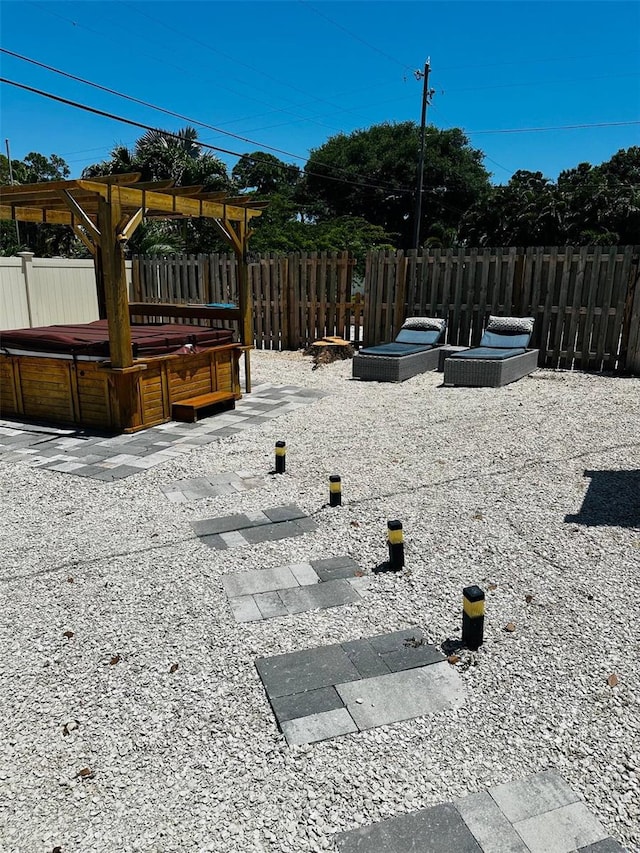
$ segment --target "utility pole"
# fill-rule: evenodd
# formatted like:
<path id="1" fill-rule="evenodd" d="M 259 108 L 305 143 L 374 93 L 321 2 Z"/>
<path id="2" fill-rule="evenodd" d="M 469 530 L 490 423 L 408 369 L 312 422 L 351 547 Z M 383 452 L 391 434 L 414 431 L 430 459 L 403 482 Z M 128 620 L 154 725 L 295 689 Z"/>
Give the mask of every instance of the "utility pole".
<path id="1" fill-rule="evenodd" d="M 10 184 L 12 185 L 14 184 L 12 163 L 10 153 L 9 140 L 7 137 L 5 141 L 6 145 Z M 16 233 L 18 248 L 20 247 L 20 241 L 19 226 L 17 218 L 15 221 Z"/>
<path id="2" fill-rule="evenodd" d="M 417 249 L 420 242 L 420 234 L 422 203 L 424 160 L 425 133 L 427 106 L 435 90 L 428 87 L 428 82 L 430 70 L 430 59 L 427 59 L 424 66 L 424 71 L 416 70 L 414 73 L 416 80 L 423 79 L 423 87 L 421 117 L 420 142 L 420 149 L 417 180 L 416 201 L 414 219 L 414 231 L 412 248 Z"/>

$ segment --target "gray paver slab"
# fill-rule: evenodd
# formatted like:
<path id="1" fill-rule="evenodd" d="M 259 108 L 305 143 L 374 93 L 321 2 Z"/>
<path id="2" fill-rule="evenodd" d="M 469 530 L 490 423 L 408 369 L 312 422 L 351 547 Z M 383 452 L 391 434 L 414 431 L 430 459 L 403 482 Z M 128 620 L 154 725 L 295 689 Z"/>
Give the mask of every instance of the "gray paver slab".
<path id="1" fill-rule="evenodd" d="M 290 522 L 284 522 L 294 526 L 297 528 L 299 533 L 304 533 L 313 532 L 317 530 L 318 526 L 316 522 L 311 518 L 306 517 L 304 518 L 300 518 Z"/>
<path id="2" fill-rule="evenodd" d="M 306 517 L 306 514 L 300 508 L 293 504 L 268 509 L 264 511 L 272 522 L 284 522 Z"/>
<path id="3" fill-rule="evenodd" d="M 260 611 L 265 619 L 288 615 L 288 611 L 282 600 L 277 592 L 267 592 L 254 595 L 254 599 Z"/>
<path id="4" fill-rule="evenodd" d="M 237 491 L 233 485 L 229 483 L 225 484 L 220 484 L 210 485 L 208 488 L 208 493 L 203 495 L 204 497 L 208 496 L 212 496 L 219 497 L 228 495 L 233 494 Z"/>
<path id="5" fill-rule="evenodd" d="M 405 641 L 415 640 L 419 641 L 423 639 L 423 633 L 419 627 L 412 627 L 411 628 L 390 633 L 372 636 L 368 639 L 373 648 L 380 653 L 386 653 L 403 650 Z"/>
<path id="6" fill-rule="evenodd" d="M 259 621 L 264 618 L 252 595 L 245 595 L 247 596 L 230 597 L 229 602 L 236 622 L 241 623 L 255 621 Z"/>
<path id="7" fill-rule="evenodd" d="M 480 847 L 452 804 L 446 803 L 437 806 L 400 816 L 365 827 L 339 834 L 336 838 L 338 853 L 482 853 Z"/>
<path id="8" fill-rule="evenodd" d="M 270 698 L 288 695 L 359 679 L 360 675 L 339 645 L 331 645 L 322 647 L 307 649 L 295 652 L 257 659 L 256 666 Z"/>
<path id="9" fill-rule="evenodd" d="M 609 835 L 602 825 L 591 813 L 583 802 L 575 802 L 526 819 L 513 824 L 516 830 L 532 853 L 573 853 L 577 848 L 603 840 Z"/>
<path id="10" fill-rule="evenodd" d="M 623 846 L 611 837 L 610 837 L 590 845 L 582 847 L 578 850 L 578 853 L 625 853 Z"/>
<path id="11" fill-rule="evenodd" d="M 460 677 L 447 662 L 361 680 L 355 683 L 336 683 L 336 689 L 358 726 L 362 730 L 434 713 L 463 704 L 464 690 Z"/>
<path id="12" fill-rule="evenodd" d="M 253 512 L 247 513 L 247 517 L 249 520 L 252 526 L 259 526 L 272 523 L 267 515 L 262 511 L 258 510 Z"/>
<path id="13" fill-rule="evenodd" d="M 247 541 L 251 544 L 257 544 L 265 542 L 274 541 L 294 535 L 299 535 L 298 531 L 292 527 L 290 523 L 284 523 L 261 525 L 254 527 L 245 529 L 242 531 Z"/>
<path id="14" fill-rule="evenodd" d="M 240 529 L 249 526 L 248 518 L 242 513 L 233 515 L 215 518 L 197 520 L 190 523 L 197 536 L 207 536 Z"/>
<path id="15" fill-rule="evenodd" d="M 484 853 L 530 853 L 528 849 L 518 834 L 487 791 L 483 791 L 457 800 L 454 804 L 475 838 L 481 846 Z"/>
<path id="16" fill-rule="evenodd" d="M 281 729 L 289 745 L 300 745 L 312 743 L 350 733 L 357 732 L 357 727 L 347 710 L 343 708 L 323 712 L 300 718 L 289 720 L 282 723 Z"/>
<path id="17" fill-rule="evenodd" d="M 355 577 L 360 570 L 359 566 L 355 565 L 356 566 L 345 566 L 326 569 L 328 568 L 316 568 L 316 572 L 322 581 L 330 581 L 340 579 L 346 579 Z"/>
<path id="18" fill-rule="evenodd" d="M 360 596 L 345 580 L 337 580 L 311 586 L 307 586 L 281 590 L 280 596 L 288 612 L 292 614 L 320 608 L 326 608 L 341 606 L 361 600 Z"/>
<path id="19" fill-rule="evenodd" d="M 227 575 L 221 581 L 228 597 L 250 595 L 294 587 L 298 587 L 297 581 L 290 569 L 286 566 L 255 570 L 247 572 Z"/>
<path id="20" fill-rule="evenodd" d="M 209 547 L 213 548 L 217 550 L 223 550 L 228 547 L 222 538 L 220 534 L 213 534 L 215 535 L 203 536 L 200 537 L 200 541 L 205 545 Z"/>
<path id="21" fill-rule="evenodd" d="M 310 562 L 315 570 L 323 569 L 335 569 L 344 567 L 358 569 L 358 563 L 350 557 L 346 555 L 333 556 L 335 557 L 317 559 Z"/>
<path id="22" fill-rule="evenodd" d="M 322 581 L 328 581 L 338 579 L 353 577 L 360 569 L 357 563 L 349 557 L 345 556 L 312 561 L 312 566 Z"/>
<path id="23" fill-rule="evenodd" d="M 578 801 L 578 797 L 562 777 L 553 768 L 535 774 L 524 779 L 502 784 L 489 789 L 490 794 L 507 818 L 514 824 L 523 820 Z"/>
<path id="24" fill-rule="evenodd" d="M 307 716 L 344 707 L 344 706 L 334 687 L 327 687 L 288 696 L 271 699 L 271 706 L 279 723 L 289 720 Z"/>
<path id="25" fill-rule="evenodd" d="M 395 672 L 420 666 L 423 666 L 443 661 L 445 658 L 441 651 L 432 644 L 423 643 L 417 646 L 408 645 L 397 651 L 381 654 L 381 656 L 390 670 Z"/>
<path id="26" fill-rule="evenodd" d="M 358 671 L 363 679 L 391 673 L 389 669 L 381 657 L 366 639 L 346 642 L 341 644 L 347 655 Z"/>
<path id="27" fill-rule="evenodd" d="M 228 547 L 240 547 L 249 544 L 241 531 L 233 530 L 234 531 L 224 532 L 219 534 L 221 539 L 226 545 Z"/>
<path id="28" fill-rule="evenodd" d="M 310 563 L 299 563 L 297 564 L 290 564 L 288 567 L 291 571 L 300 586 L 304 586 L 317 584 L 320 580 L 317 574 L 312 567 Z"/>

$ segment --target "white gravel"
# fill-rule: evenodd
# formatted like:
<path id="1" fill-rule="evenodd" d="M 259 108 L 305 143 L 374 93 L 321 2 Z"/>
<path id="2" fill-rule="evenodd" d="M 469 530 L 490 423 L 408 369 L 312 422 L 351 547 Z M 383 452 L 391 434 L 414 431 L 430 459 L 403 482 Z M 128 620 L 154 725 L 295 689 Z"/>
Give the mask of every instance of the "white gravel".
<path id="1" fill-rule="evenodd" d="M 303 355 L 254 352 L 253 380 L 328 390 L 329 396 L 244 433 L 221 440 L 125 480 L 105 483 L 0 460 L 2 559 L 0 701 L 4 719 L 0 755 L 0 849 L 5 853 L 86 853 L 93 851 L 292 853 L 333 849 L 333 833 L 474 792 L 551 766 L 557 769 L 614 836 L 632 851 L 640 851 L 640 496 L 630 492 L 626 503 L 636 511 L 635 526 L 568 524 L 564 516 L 579 513 L 590 481 L 583 471 L 640 471 L 640 380 L 544 370 L 503 389 L 443 389 L 441 373 L 424 374 L 399 385 L 352 382 L 350 361 L 313 369 Z M 488 590 L 484 646 L 457 664 L 468 693 L 464 708 L 306 747 L 285 746 L 253 664 L 254 658 L 419 625 L 434 644 L 459 635 L 462 588 L 474 582 Z M 396 517 L 404 523 L 407 572 L 378 576 L 362 604 L 248 624 L 235 625 L 220 582 L 227 573 L 348 553 L 368 570 L 386 557 L 386 521 Z M 302 537 L 219 552 L 207 548 L 191 533 L 190 520 L 271 507 L 296 502 L 319 522 L 319 531 Z M 176 479 L 245 470 L 266 478 L 264 489 L 173 505 L 159 488 Z M 287 474 L 268 476 L 276 439 L 287 442 Z M 342 475 L 343 508 L 326 508 L 331 473 Z"/>

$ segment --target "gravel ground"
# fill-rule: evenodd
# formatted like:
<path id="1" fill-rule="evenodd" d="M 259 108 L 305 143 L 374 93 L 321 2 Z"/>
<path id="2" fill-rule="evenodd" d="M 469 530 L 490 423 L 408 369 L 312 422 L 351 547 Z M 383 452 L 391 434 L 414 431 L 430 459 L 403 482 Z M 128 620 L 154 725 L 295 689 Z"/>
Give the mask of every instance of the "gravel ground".
<path id="1" fill-rule="evenodd" d="M 117 851 L 280 853 L 333 850 L 333 833 L 461 796 L 550 767 L 556 768 L 615 837 L 631 851 L 640 851 L 640 666 L 638 592 L 640 556 L 640 380 L 543 370 L 503 389 L 443 389 L 441 373 L 424 374 L 399 385 L 354 382 L 349 361 L 317 368 L 303 355 L 256 352 L 252 358 L 254 382 L 300 385 L 330 392 L 315 403 L 124 480 L 106 483 L 0 460 L 2 557 L 0 698 L 4 729 L 0 757 L 0 848 L 3 853 Z M 478 653 L 465 652 L 457 666 L 468 693 L 464 708 L 303 747 L 287 747 L 278 731 L 253 663 L 255 658 L 419 625 L 434 644 L 460 635 L 461 589 L 474 582 L 487 589 L 485 643 Z M 379 574 L 363 603 L 255 623 L 235 625 L 220 580 L 229 573 L 349 553 L 368 571 L 386 557 L 386 521 L 403 520 L 407 569 L 399 575 Z M 192 533 L 191 520 L 271 507 L 295 502 L 317 520 L 320 529 L 303 537 L 219 552 L 205 547 Z M 174 480 L 242 469 L 266 477 L 266 487 L 235 495 L 172 505 L 159 489 Z M 564 519 L 580 513 L 590 482 L 584 470 L 635 472 L 606 490 L 598 506 L 606 523 L 589 525 Z M 287 441 L 287 474 L 268 477 L 277 439 Z M 343 507 L 327 508 L 329 474 L 342 476 Z"/>

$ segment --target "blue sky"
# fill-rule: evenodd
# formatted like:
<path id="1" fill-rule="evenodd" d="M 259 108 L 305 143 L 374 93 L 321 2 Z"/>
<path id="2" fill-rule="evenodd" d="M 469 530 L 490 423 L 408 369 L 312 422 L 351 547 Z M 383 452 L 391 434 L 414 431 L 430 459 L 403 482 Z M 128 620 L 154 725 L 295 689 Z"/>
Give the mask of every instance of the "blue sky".
<path id="1" fill-rule="evenodd" d="M 420 121 L 422 84 L 413 74 L 430 58 L 430 85 L 435 90 L 426 120 L 439 128 L 462 127 L 473 145 L 483 151 L 494 182 L 505 183 L 516 169 L 541 170 L 549 179 L 581 162 L 602 163 L 620 149 L 640 144 L 640 2 L 462 2 L 327 2 L 323 0 L 182 2 L 167 0 L 58 2 L 54 0 L 0 0 L 1 47 L 29 58 L 189 118 L 204 142 L 238 153 L 266 150 L 283 160 L 303 166 L 310 149 L 319 147 L 331 136 L 385 122 Z M 9 138 L 12 159 L 21 159 L 30 151 L 63 156 L 76 178 L 85 165 L 105 159 L 115 144 L 132 145 L 143 130 L 73 108 L 4 83 L 0 85 L 2 154 Z M 1 53 L 1 77 L 142 123 L 175 131 L 188 122 L 104 92 Z M 238 157 L 218 154 L 231 169 Z M 506 132 L 530 128 L 557 128 L 535 132 Z M 603 125 L 560 130 L 568 125 Z"/>

